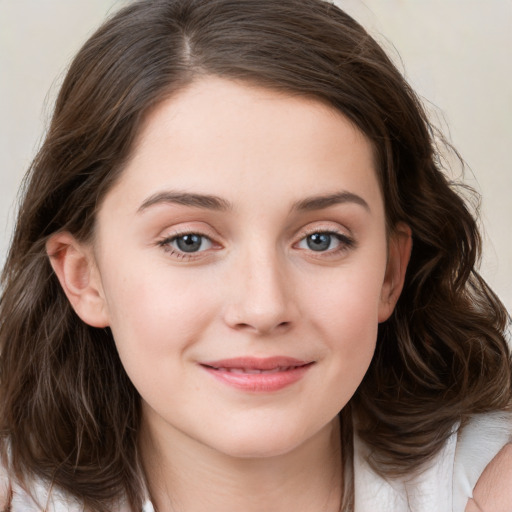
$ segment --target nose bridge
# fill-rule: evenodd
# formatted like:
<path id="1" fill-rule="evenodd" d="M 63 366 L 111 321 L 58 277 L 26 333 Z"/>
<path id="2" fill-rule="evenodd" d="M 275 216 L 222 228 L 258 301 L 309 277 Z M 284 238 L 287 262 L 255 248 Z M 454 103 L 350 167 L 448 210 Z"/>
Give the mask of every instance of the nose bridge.
<path id="1" fill-rule="evenodd" d="M 235 288 L 228 306 L 226 317 L 227 322 L 233 327 L 249 329 L 262 333 L 267 333 L 278 327 L 282 327 L 290 324 L 292 320 L 291 282 L 287 277 L 286 259 L 279 252 L 276 247 L 267 241 L 266 243 L 253 243 L 248 245 L 247 250 L 243 251 L 237 256 L 239 260 L 235 266 L 236 270 L 232 282 Z"/>

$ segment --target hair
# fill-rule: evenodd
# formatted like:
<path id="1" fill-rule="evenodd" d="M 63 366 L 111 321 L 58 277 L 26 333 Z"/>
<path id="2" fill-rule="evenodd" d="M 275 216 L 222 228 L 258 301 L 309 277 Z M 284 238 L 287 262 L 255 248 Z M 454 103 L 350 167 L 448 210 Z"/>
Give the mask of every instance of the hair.
<path id="1" fill-rule="evenodd" d="M 416 469 L 436 455 L 457 424 L 472 414 L 509 407 L 511 399 L 511 357 L 504 334 L 510 317 L 476 270 L 481 244 L 474 215 L 457 187 L 446 178 L 436 146 L 436 136 L 418 98 L 375 40 L 361 26 L 336 6 L 321 0 L 141 0 L 124 7 L 93 34 L 72 62 L 59 94 L 46 138 L 26 177 L 16 227 L 2 277 L 3 292 L 0 304 L 0 431 L 3 455 L 15 477 L 38 476 L 73 494 L 92 510 L 108 510 L 114 501 L 125 498 L 134 510 L 140 509 L 144 494 L 138 462 L 137 441 L 140 423 L 140 398 L 122 367 L 109 329 L 92 328 L 81 321 L 69 304 L 50 265 L 44 246 L 51 235 L 65 230 L 84 242 L 94 235 L 96 213 L 102 200 L 123 172 L 142 122 L 152 108 L 203 76 L 212 75 L 324 101 L 352 121 L 373 144 L 389 230 L 401 221 L 409 224 L 413 234 L 413 248 L 403 291 L 391 319 L 379 326 L 376 351 L 365 378 L 342 414 L 346 453 L 350 453 L 350 415 L 356 416 L 355 431 L 372 450 L 371 463 L 382 475 L 397 476 Z"/>

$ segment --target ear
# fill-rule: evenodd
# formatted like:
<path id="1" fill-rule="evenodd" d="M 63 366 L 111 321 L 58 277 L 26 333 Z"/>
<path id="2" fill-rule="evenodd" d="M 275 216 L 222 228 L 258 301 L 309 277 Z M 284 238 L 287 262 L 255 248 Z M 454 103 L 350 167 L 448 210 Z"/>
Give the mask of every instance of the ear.
<path id="1" fill-rule="evenodd" d="M 46 243 L 46 250 L 53 269 L 58 278 L 63 290 L 76 313 L 84 322 L 94 327 L 105 327 L 109 325 L 106 304 L 103 293 L 100 276 L 98 271 L 92 249 L 87 245 L 80 243 L 69 232 L 55 233 Z"/>
<path id="2" fill-rule="evenodd" d="M 390 237 L 388 248 L 388 258 L 385 276 L 381 292 L 378 322 L 385 322 L 391 315 L 397 302 L 403 287 L 404 283 L 407 266 L 409 261 L 412 248 L 412 232 L 410 227 L 404 223 L 398 223 Z"/>

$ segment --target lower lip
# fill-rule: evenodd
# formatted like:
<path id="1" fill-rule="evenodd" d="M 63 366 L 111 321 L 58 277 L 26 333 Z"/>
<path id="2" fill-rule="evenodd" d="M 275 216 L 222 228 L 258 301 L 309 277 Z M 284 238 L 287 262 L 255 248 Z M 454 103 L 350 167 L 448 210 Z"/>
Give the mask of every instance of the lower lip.
<path id="1" fill-rule="evenodd" d="M 206 366 L 201 366 L 211 375 L 222 382 L 232 387 L 249 392 L 272 392 L 281 390 L 299 381 L 306 373 L 311 368 L 312 364 L 308 364 L 303 366 L 293 368 L 288 370 L 272 373 L 259 373 L 255 374 L 247 373 L 235 373 L 225 370 L 220 370 Z"/>

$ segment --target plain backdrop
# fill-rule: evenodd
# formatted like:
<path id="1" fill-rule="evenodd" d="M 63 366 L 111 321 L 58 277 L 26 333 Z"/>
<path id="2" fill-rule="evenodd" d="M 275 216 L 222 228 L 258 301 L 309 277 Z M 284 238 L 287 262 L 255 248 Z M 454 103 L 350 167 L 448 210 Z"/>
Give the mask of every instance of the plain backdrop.
<path id="1" fill-rule="evenodd" d="M 512 10 L 512 0 L 338 0 L 338 4 L 360 21 L 385 48 L 416 90 L 424 99 L 429 112 L 467 162 L 464 180 L 482 194 L 482 225 L 485 240 L 482 273 L 511 311 L 512 307 Z M 0 264 L 5 258 L 15 216 L 15 200 L 20 181 L 41 142 L 58 88 L 69 61 L 84 41 L 108 14 L 124 4 L 126 0 L 0 0 Z M 454 175 L 460 177 L 460 169 L 455 166 Z"/>

